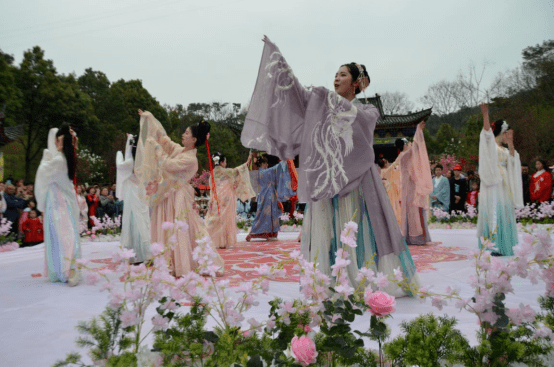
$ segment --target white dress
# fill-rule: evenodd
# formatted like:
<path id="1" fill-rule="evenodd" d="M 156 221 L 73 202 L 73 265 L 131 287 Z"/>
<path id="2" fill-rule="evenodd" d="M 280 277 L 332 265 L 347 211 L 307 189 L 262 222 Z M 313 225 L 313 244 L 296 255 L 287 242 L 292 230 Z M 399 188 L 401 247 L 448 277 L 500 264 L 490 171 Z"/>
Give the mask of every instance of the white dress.
<path id="1" fill-rule="evenodd" d="M 141 200 L 141 195 L 139 195 L 139 190 L 145 190 L 134 173 L 134 162 L 131 143 L 132 135 L 129 135 L 126 145 L 125 158 L 120 150 L 118 151 L 116 157 L 117 179 L 116 184 L 116 197 L 123 201 L 124 207 L 122 218 L 121 245 L 125 248 L 134 250 L 136 255 L 130 262 L 145 262 L 151 258 L 150 246 L 151 232 L 149 208 L 145 202 Z M 142 193 L 143 198 L 146 193 Z"/>
<path id="2" fill-rule="evenodd" d="M 477 234 L 479 238 L 479 247 L 482 247 L 481 237 L 490 238 L 496 245 L 493 251 L 505 256 L 513 256 L 513 247 L 518 243 L 515 208 L 523 207 L 523 195 L 520 157 L 516 150 L 511 157 L 509 149 L 497 145 L 492 130 L 487 131 L 483 129 L 480 135 L 479 152 L 479 174 L 481 181 L 479 200 Z"/>
<path id="3" fill-rule="evenodd" d="M 44 150 L 43 156 L 37 172 L 35 184 L 35 193 L 38 210 L 42 211 L 44 216 L 45 263 L 45 272 L 51 281 L 69 282 L 69 271 L 75 270 L 74 260 L 80 257 L 81 249 L 79 231 L 79 210 L 76 193 L 73 182 L 69 180 L 67 162 L 64 154 L 56 149 L 55 143 L 57 128 L 50 129 L 48 141 L 48 149 Z"/>

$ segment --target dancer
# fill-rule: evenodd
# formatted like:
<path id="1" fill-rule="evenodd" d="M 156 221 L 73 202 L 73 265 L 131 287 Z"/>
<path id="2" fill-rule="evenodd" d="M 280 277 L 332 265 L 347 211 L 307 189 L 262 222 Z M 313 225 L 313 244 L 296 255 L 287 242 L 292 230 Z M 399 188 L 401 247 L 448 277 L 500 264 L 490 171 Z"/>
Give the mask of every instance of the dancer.
<path id="1" fill-rule="evenodd" d="M 535 165 L 537 172 L 531 176 L 529 185 L 530 195 L 531 202 L 536 203 L 546 202 L 550 200 L 552 192 L 552 175 L 545 160 L 541 158 L 536 158 Z"/>
<path id="2" fill-rule="evenodd" d="M 211 126 L 204 122 L 188 127 L 182 137 L 182 145 L 172 142 L 159 121 L 150 112 L 139 110 L 140 120 L 140 133 L 137 150 L 135 169 L 135 173 L 146 189 L 146 195 L 144 199 L 149 205 L 152 210 L 151 215 L 151 241 L 165 244 L 169 243 L 170 235 L 169 231 L 161 229 L 163 222 L 185 221 L 188 225 L 188 232 L 176 231 L 174 249 L 167 255 L 171 262 L 176 277 L 182 276 L 197 267 L 191 253 L 196 246 L 196 241 L 209 235 L 198 213 L 193 209 L 194 197 L 194 190 L 190 181 L 198 169 L 197 148 L 205 144 Z M 219 274 L 223 274 L 223 261 L 219 256 L 215 265 L 220 267 Z"/>
<path id="3" fill-rule="evenodd" d="M 248 155 L 247 162 L 235 168 L 227 168 L 227 161 L 225 156 L 220 153 L 216 153 L 213 157 L 213 161 L 215 166 L 213 170 L 216 184 L 216 189 L 218 201 L 216 202 L 212 191 L 210 202 L 206 218 L 206 225 L 211 238 L 215 246 L 219 248 L 227 248 L 231 247 L 236 243 L 237 235 L 236 213 L 237 203 L 237 197 L 243 201 L 246 201 L 255 195 L 250 182 L 249 172 L 248 167 L 252 159 L 252 154 Z"/>
<path id="4" fill-rule="evenodd" d="M 242 133 L 241 142 L 248 147 L 266 151 L 283 159 L 290 159 L 299 154 L 298 191 L 299 201 L 308 203 L 308 210 L 304 216 L 302 239 L 302 252 L 307 261 L 314 261 L 317 256 L 318 269 L 330 275 L 344 224 L 354 219 L 358 226 L 357 248 L 346 247 L 351 263 L 347 268 L 351 284 L 356 288 L 358 269 L 374 260 L 378 269 L 386 274 L 392 274 L 394 269 L 400 268 L 409 282 L 418 283 L 418 276 L 408 248 L 403 238 L 374 160 L 373 137 L 375 127 L 379 114 L 375 106 L 362 104 L 354 97 L 369 85 L 369 76 L 364 66 L 354 63 L 342 65 L 336 74 L 334 83 L 335 91 L 330 91 L 323 87 L 318 87 L 307 90 L 298 81 L 277 47 L 268 39 L 264 37 L 265 46 L 254 93 Z M 393 286 L 386 290 L 397 297 L 407 293 Z"/>
<path id="5" fill-rule="evenodd" d="M 69 286 L 74 286 L 78 283 L 79 277 L 74 260 L 80 257 L 81 249 L 79 231 L 79 210 L 74 183 L 76 172 L 76 162 L 77 136 L 66 123 L 59 130 L 56 128 L 50 129 L 48 140 L 48 146 L 45 150 L 36 175 L 35 188 L 35 193 L 38 209 L 44 213 L 45 272 L 51 281 L 67 282 Z"/>
<path id="6" fill-rule="evenodd" d="M 443 167 L 441 164 L 435 164 L 434 171 L 435 177 L 433 177 L 433 191 L 430 195 L 431 203 L 432 208 L 438 208 L 446 212 L 449 212 L 450 200 L 450 184 L 447 178 L 442 175 Z"/>
<path id="7" fill-rule="evenodd" d="M 259 167 L 257 181 L 258 181 L 259 193 L 257 197 L 257 209 L 250 233 L 246 236 L 246 241 L 250 241 L 253 238 L 276 239 L 280 228 L 280 217 L 283 213 L 279 203 L 287 200 L 295 194 L 291 187 L 291 175 L 287 161 L 282 161 L 268 169 L 268 162 L 267 158 L 263 156 L 257 159 L 256 163 Z"/>
<path id="8" fill-rule="evenodd" d="M 144 189 L 134 172 L 134 163 L 136 154 L 138 137 L 128 133 L 124 157 L 122 152 L 118 151 L 116 157 L 117 179 L 115 196 L 124 201 L 124 209 L 121 222 L 122 223 L 121 238 L 120 242 L 122 247 L 135 250 L 135 258 L 129 259 L 133 263 L 143 263 L 151 258 L 150 248 L 151 240 L 150 242 L 151 233 L 149 207 L 140 199 L 146 196 L 145 192 L 139 195 L 139 191 Z"/>
<path id="9" fill-rule="evenodd" d="M 429 209 L 429 196 L 433 191 L 433 186 L 430 171 L 430 166 L 423 134 L 423 129 L 426 123 L 423 121 L 417 125 L 413 143 L 408 144 L 402 139 L 397 139 L 395 143 L 398 149 L 402 152 L 399 157 L 402 187 L 401 194 L 401 206 L 402 210 L 401 221 L 401 229 L 408 245 L 423 245 L 432 241 L 428 230 L 427 221 L 427 212 Z"/>
<path id="10" fill-rule="evenodd" d="M 515 212 L 515 208 L 523 207 L 523 199 L 520 157 L 513 144 L 513 132 L 505 121 L 499 120 L 490 125 L 488 104 L 481 104 L 481 110 L 483 117 L 483 129 L 480 134 L 479 149 L 479 174 L 481 182 L 478 204 L 479 208 L 478 215 L 477 234 L 479 238 L 479 248 L 483 248 L 481 238 L 490 239 L 495 245 L 493 255 L 513 256 L 513 248 L 518 242 Z M 507 144 L 508 148 L 503 147 L 502 144 Z"/>
<path id="11" fill-rule="evenodd" d="M 400 161 L 398 156 L 395 161 L 384 168 L 381 169 L 381 175 L 385 188 L 393 209 L 395 217 L 399 226 L 401 225 L 401 212 L 402 214 L 401 200 L 402 190 L 401 183 Z"/>

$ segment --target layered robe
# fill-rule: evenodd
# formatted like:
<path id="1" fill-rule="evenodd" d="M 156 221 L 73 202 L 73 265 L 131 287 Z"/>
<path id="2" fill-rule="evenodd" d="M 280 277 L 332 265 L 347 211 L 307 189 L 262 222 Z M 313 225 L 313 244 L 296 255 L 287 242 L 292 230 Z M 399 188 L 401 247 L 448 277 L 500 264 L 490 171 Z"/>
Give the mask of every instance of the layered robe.
<path id="1" fill-rule="evenodd" d="M 549 201 L 551 197 L 552 193 L 552 175 L 549 171 L 542 170 L 532 175 L 530 181 L 529 186 L 530 196 L 531 202 L 542 202 Z"/>
<path id="2" fill-rule="evenodd" d="M 445 212 L 449 212 L 450 200 L 450 184 L 449 180 L 445 177 L 441 175 L 440 177 L 435 177 L 432 179 L 433 187 L 433 191 L 430 195 L 431 205 L 434 208 L 439 208 Z M 432 199 L 434 195 L 437 199 Z"/>
<path id="3" fill-rule="evenodd" d="M 208 231 L 213 242 L 217 248 L 227 248 L 231 247 L 236 243 L 237 237 L 237 226 L 236 222 L 237 210 L 237 197 L 242 201 L 250 200 L 255 194 L 250 183 L 248 166 L 245 163 L 235 168 L 224 168 L 220 166 L 216 166 L 213 170 L 215 182 L 216 182 L 217 202 L 214 197 L 213 190 L 210 191 L 210 202 L 205 221 Z"/>
<path id="4" fill-rule="evenodd" d="M 408 245 L 422 245 L 431 241 L 427 223 L 427 212 L 429 209 L 429 195 L 433 190 L 433 186 L 430 171 L 430 166 L 423 133 L 422 128 L 418 126 L 411 146 L 399 155 L 402 186 L 402 193 L 401 206 L 402 210 L 401 225 L 402 232 Z"/>
<path id="5" fill-rule="evenodd" d="M 317 87 L 307 90 L 300 84 L 277 47 L 271 41 L 266 40 L 256 85 L 241 137 L 243 145 L 279 156 L 282 160 L 291 159 L 299 154 L 298 185 L 298 201 L 308 203 L 308 209 L 304 217 L 302 240 L 302 253 L 307 260 L 314 261 L 316 257 L 320 271 L 330 275 L 335 259 L 335 252 L 340 245 L 340 234 L 346 222 L 353 220 L 357 222 L 359 230 L 356 248 L 346 247 L 351 263 L 346 269 L 353 286 L 357 286 L 356 276 L 360 267 L 367 265 L 389 274 L 399 267 L 409 281 L 417 282 L 418 278 L 414 264 L 399 227 L 376 165 L 372 148 L 374 130 L 379 114 L 373 105 L 362 105 L 357 99 L 351 102 L 324 87 Z M 400 295 L 405 293 L 399 289 L 387 289 L 391 294 Z"/>
<path id="6" fill-rule="evenodd" d="M 48 141 L 48 149 L 44 150 L 43 156 L 36 175 L 35 184 L 35 195 L 37 202 L 37 209 L 43 213 L 44 220 L 45 264 L 45 273 L 52 282 L 60 281 L 66 282 L 75 280 L 69 278 L 71 270 L 76 269 L 74 260 L 80 257 L 81 249 L 79 230 L 79 212 L 74 184 L 68 177 L 68 171 L 67 162 L 64 154 L 56 149 L 55 143 L 57 127 L 50 130 Z"/>
<path id="7" fill-rule="evenodd" d="M 137 178 L 134 172 L 134 161 L 131 142 L 133 136 L 129 134 L 126 145 L 125 156 L 118 150 L 116 157 L 117 179 L 116 190 L 116 196 L 122 200 L 125 205 L 121 221 L 122 226 L 120 243 L 122 247 L 134 250 L 136 256 L 129 260 L 133 263 L 145 262 L 151 258 L 150 246 L 151 244 L 151 232 L 149 206 L 140 198 L 146 196 L 145 192 L 139 193 L 139 191 L 144 191 L 144 187 Z"/>
<path id="8" fill-rule="evenodd" d="M 151 209 L 151 241 L 163 244 L 170 244 L 171 233 L 161 228 L 163 222 L 173 222 L 177 220 L 186 221 L 189 227 L 187 232 L 176 231 L 175 236 L 176 241 L 173 250 L 165 254 L 171 261 L 175 276 L 182 276 L 198 266 L 192 257 L 192 252 L 197 245 L 196 241 L 209 235 L 206 228 L 197 212 L 193 209 L 194 197 L 194 190 L 190 181 L 198 170 L 197 149 L 186 150 L 179 144 L 172 142 L 167 135 L 160 122 L 149 112 L 144 112 L 141 117 L 140 133 L 136 156 L 135 173 L 145 189 L 151 183 L 157 183 L 157 190 L 151 193 L 147 193 L 144 199 Z M 223 273 L 223 261 L 218 254 L 214 265 L 220 266 L 220 273 Z"/>
<path id="9" fill-rule="evenodd" d="M 523 207 L 523 198 L 521 174 L 521 164 L 519 155 L 516 150 L 513 157 L 507 148 L 498 146 L 492 131 L 483 129 L 480 134 L 479 149 L 479 174 L 481 181 L 478 203 L 478 215 L 477 234 L 479 238 L 479 248 L 483 248 L 481 238 L 491 239 L 495 246 L 493 251 L 506 256 L 513 256 L 513 247 L 518 243 L 515 208 Z"/>

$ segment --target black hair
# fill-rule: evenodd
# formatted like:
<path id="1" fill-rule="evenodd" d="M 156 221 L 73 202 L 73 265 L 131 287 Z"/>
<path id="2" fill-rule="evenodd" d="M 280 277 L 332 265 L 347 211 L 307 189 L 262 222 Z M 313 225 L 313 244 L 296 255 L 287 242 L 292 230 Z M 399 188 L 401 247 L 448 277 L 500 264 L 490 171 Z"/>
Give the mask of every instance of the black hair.
<path id="1" fill-rule="evenodd" d="M 132 138 L 130 142 L 132 151 L 133 162 L 136 158 L 136 154 L 138 141 L 138 135 L 132 135 Z"/>
<path id="2" fill-rule="evenodd" d="M 216 152 L 212 157 L 212 158 L 214 161 L 214 165 L 218 166 L 219 165 L 223 162 L 226 161 L 226 156 L 219 152 Z M 216 163 L 215 158 L 218 157 L 219 157 L 219 159 Z"/>
<path id="3" fill-rule="evenodd" d="M 502 126 L 507 123 L 503 120 L 498 120 L 494 122 L 494 124 L 493 133 L 495 137 L 499 135 L 500 134 L 502 130 Z"/>
<path id="4" fill-rule="evenodd" d="M 439 163 L 437 163 L 433 170 L 433 172 L 438 168 L 442 169 L 441 170 L 445 168 Z"/>
<path id="5" fill-rule="evenodd" d="M 37 205 L 37 202 L 35 198 L 31 198 L 27 200 L 27 206 L 28 206 L 30 202 L 34 202 L 35 206 L 36 209 Z"/>
<path id="6" fill-rule="evenodd" d="M 404 148 L 405 144 L 405 143 L 404 139 L 400 138 L 397 138 L 395 141 L 395 146 L 399 152 L 402 152 Z"/>
<path id="7" fill-rule="evenodd" d="M 29 211 L 29 213 L 34 211 L 37 215 L 37 217 L 39 216 L 39 212 L 36 208 L 35 206 L 35 208 L 31 208 Z"/>
<path id="8" fill-rule="evenodd" d="M 352 76 L 352 81 L 353 83 L 357 81 L 360 76 L 360 71 L 358 67 L 358 65 L 360 65 L 362 69 L 363 75 L 368 78 L 368 87 L 370 83 L 370 78 L 366 68 L 365 65 L 352 62 L 352 63 L 340 65 L 343 66 L 347 67 L 349 71 Z M 361 91 L 359 87 L 356 87 L 355 94 L 359 94 Z"/>
<path id="9" fill-rule="evenodd" d="M 56 134 L 56 139 L 61 136 L 63 136 L 63 147 L 62 151 L 65 156 L 67 162 L 68 172 L 68 178 L 73 182 L 75 177 L 76 171 L 76 167 L 77 163 L 75 147 L 73 141 L 73 136 L 70 129 L 70 124 L 64 123 L 61 127 Z"/>
<path id="10" fill-rule="evenodd" d="M 541 157 L 537 157 L 535 160 L 536 163 L 538 161 L 542 163 L 543 167 L 543 169 L 547 172 L 549 172 L 550 171 L 546 161 Z"/>
<path id="11" fill-rule="evenodd" d="M 529 167 L 529 166 L 526 162 L 522 162 L 521 165 L 523 167 Z"/>
<path id="12" fill-rule="evenodd" d="M 382 158 L 378 159 L 378 162 L 377 162 L 380 168 L 383 169 L 386 165 L 388 163 L 386 159 Z"/>
<path id="13" fill-rule="evenodd" d="M 256 165 L 259 167 L 261 167 L 262 164 L 267 163 L 268 163 L 268 161 L 266 157 L 264 156 L 262 156 L 257 158 Z"/>
<path id="14" fill-rule="evenodd" d="M 201 122 L 190 126 L 191 132 L 193 137 L 197 139 L 195 143 L 195 147 L 197 148 L 205 144 L 206 139 L 207 135 L 210 131 L 211 126 L 210 125 L 210 124 L 204 121 L 201 121 Z"/>

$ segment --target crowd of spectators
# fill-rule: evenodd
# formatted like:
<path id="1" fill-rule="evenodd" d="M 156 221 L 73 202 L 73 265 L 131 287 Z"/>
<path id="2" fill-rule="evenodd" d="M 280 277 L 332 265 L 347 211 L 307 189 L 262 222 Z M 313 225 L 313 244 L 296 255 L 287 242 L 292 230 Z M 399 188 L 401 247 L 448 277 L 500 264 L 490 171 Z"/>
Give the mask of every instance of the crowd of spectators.
<path id="1" fill-rule="evenodd" d="M 32 246 L 43 242 L 44 237 L 43 218 L 42 214 L 38 209 L 34 194 L 34 184 L 25 184 L 23 180 L 14 180 L 10 178 L 5 181 L 0 181 L 0 217 L 12 223 L 9 232 L 5 234 L 14 237 L 22 242 L 23 246 Z M 107 215 L 112 218 L 119 216 L 123 209 L 123 202 L 117 199 L 115 195 L 116 184 L 110 186 L 93 185 L 87 188 L 83 185 L 77 185 L 76 192 L 79 209 L 79 218 L 82 223 L 88 223 L 89 228 L 95 225 L 90 217 L 102 218 Z"/>

